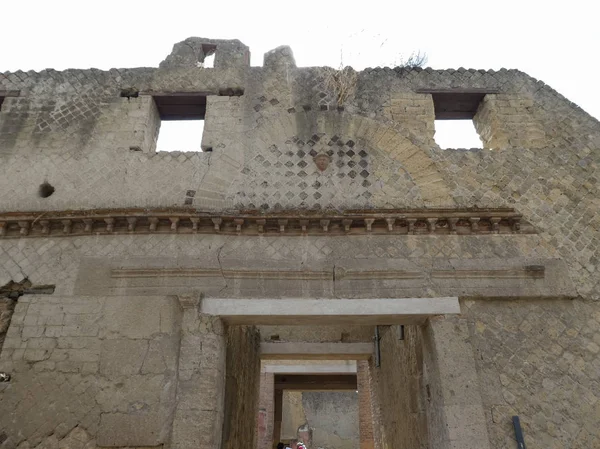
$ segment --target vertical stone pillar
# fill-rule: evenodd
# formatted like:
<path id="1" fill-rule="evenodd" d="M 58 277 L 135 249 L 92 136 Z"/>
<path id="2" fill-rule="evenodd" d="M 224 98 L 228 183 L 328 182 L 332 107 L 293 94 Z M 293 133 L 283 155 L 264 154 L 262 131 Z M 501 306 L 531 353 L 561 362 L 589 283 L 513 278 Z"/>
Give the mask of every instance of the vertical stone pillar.
<path id="1" fill-rule="evenodd" d="M 274 373 L 261 372 L 260 385 L 260 390 L 258 418 L 258 449 L 272 449 L 274 438 L 273 439 L 274 425 L 274 397 L 275 393 L 274 388 Z"/>
<path id="2" fill-rule="evenodd" d="M 369 366 L 369 362 L 365 360 L 359 360 L 357 363 L 357 379 L 358 391 L 359 413 L 359 423 L 360 445 L 360 449 L 374 449 L 373 413 L 372 406 L 372 397 L 370 381 Z"/>
<path id="3" fill-rule="evenodd" d="M 371 406 L 373 425 L 373 431 L 374 449 L 382 449 L 383 443 L 381 409 L 381 402 L 378 394 L 379 388 L 379 379 L 376 373 L 375 361 L 372 357 L 369 361 L 368 369 L 368 374 L 369 386 L 371 394 Z"/>
<path id="4" fill-rule="evenodd" d="M 226 348 L 224 325 L 218 317 L 199 314 L 200 298 L 179 296 L 179 300 L 183 310 L 181 343 L 178 369 L 177 402 L 175 410 L 171 445 L 172 449 L 218 449 L 221 445 L 224 410 L 224 399 Z"/>
<path id="5" fill-rule="evenodd" d="M 440 449 L 490 449 L 480 386 L 466 320 L 456 317 L 446 317 L 442 316 L 430 319 L 424 330 L 425 374 L 426 392 L 428 404 L 428 413 L 429 447 Z"/>
<path id="6" fill-rule="evenodd" d="M 226 413 L 224 417 L 222 449 L 237 449 L 245 446 L 254 448 L 256 443 L 256 414 L 259 402 L 260 390 L 260 336 L 258 330 L 252 326 L 228 326 L 227 333 L 226 380 L 225 393 L 225 407 Z"/>
<path id="7" fill-rule="evenodd" d="M 274 416 L 273 439 L 273 443 L 279 442 L 281 438 L 282 425 L 283 409 L 283 390 L 277 388 L 274 392 Z"/>

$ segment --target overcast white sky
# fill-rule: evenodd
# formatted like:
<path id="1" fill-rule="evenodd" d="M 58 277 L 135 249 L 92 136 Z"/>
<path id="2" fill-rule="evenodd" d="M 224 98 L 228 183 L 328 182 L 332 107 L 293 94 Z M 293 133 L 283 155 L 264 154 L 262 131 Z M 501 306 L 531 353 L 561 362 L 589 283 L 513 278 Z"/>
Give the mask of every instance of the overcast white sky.
<path id="1" fill-rule="evenodd" d="M 428 54 L 428 66 L 439 69 L 460 67 L 482 69 L 517 68 L 545 82 L 596 117 L 600 117 L 600 90 L 596 85 L 600 68 L 598 53 L 600 38 L 598 19 L 600 5 L 592 0 L 548 1 L 534 0 L 472 1 L 414 0 L 409 2 L 372 0 L 366 1 L 341 0 L 253 1 L 190 1 L 172 0 L 167 2 L 131 0 L 93 2 L 64 0 L 22 0 L 3 3 L 0 9 L 2 36 L 0 43 L 0 71 L 84 68 L 154 67 L 169 54 L 174 43 L 191 36 L 228 39 L 237 38 L 250 47 L 253 65 L 262 65 L 263 53 L 280 45 L 291 45 L 298 66 L 339 65 L 342 49 L 345 63 L 357 68 L 391 65 L 417 49 Z"/>

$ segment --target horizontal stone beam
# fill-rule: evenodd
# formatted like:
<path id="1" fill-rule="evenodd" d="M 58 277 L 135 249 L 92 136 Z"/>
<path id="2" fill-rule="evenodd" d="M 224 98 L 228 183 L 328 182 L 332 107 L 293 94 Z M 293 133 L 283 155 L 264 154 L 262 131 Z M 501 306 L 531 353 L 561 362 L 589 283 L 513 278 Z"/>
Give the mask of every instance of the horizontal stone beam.
<path id="1" fill-rule="evenodd" d="M 277 343 L 265 342 L 260 344 L 261 356 L 262 359 L 291 360 L 368 360 L 374 352 L 374 343 L 309 343 L 285 342 Z"/>
<path id="2" fill-rule="evenodd" d="M 345 299 L 240 299 L 204 298 L 201 303 L 201 313 L 219 316 L 230 324 L 255 325 L 313 325 L 336 324 L 379 325 L 404 324 L 422 324 L 429 316 L 460 313 L 458 297 L 441 297 L 439 298 L 397 298 Z"/>
<path id="3" fill-rule="evenodd" d="M 316 391 L 356 391 L 358 387 L 356 374 L 343 374 L 339 375 L 321 374 L 311 375 L 275 375 L 274 382 L 274 388 L 278 390 Z"/>
<path id="4" fill-rule="evenodd" d="M 312 364 L 292 365 L 270 364 L 264 364 L 264 372 L 278 374 L 357 374 L 357 366 L 355 361 L 347 361 L 334 364 Z"/>

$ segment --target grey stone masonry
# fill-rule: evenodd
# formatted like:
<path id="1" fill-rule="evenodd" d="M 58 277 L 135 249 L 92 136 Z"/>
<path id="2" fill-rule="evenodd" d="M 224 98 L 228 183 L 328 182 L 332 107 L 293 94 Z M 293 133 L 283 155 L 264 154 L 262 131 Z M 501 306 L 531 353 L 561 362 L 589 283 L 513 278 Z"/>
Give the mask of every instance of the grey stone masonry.
<path id="1" fill-rule="evenodd" d="M 347 345 L 375 348 L 373 322 L 381 326 L 380 367 L 373 357 L 362 364 L 361 449 L 394 447 L 408 440 L 421 448 L 505 448 L 515 446 L 511 417 L 520 416 L 529 449 L 588 449 L 600 446 L 600 123 L 543 83 L 518 70 L 435 69 L 414 67 L 378 68 L 359 71 L 297 66 L 291 49 L 283 45 L 265 54 L 261 68 L 249 65 L 249 48 L 239 41 L 192 37 L 179 42 L 157 67 L 0 73 L 0 363 L 0 372 L 11 374 L 11 382 L 0 382 L 0 449 L 95 449 L 100 447 L 185 449 L 238 447 L 243 440 L 268 445 L 269 435 L 280 435 L 280 407 L 262 397 L 274 389 L 259 390 L 261 348 L 284 345 L 296 356 L 334 357 L 320 348 Z M 444 297 L 453 297 L 453 314 L 436 316 L 426 313 L 402 333 L 402 319 L 385 328 L 381 316 L 320 316 L 316 325 L 292 326 L 261 310 L 257 329 L 244 313 L 234 320 L 202 313 L 202 305 L 240 299 L 281 307 L 281 299 L 294 299 L 298 312 L 285 320 L 312 316 L 301 308 L 336 300 L 334 310 L 378 298 L 388 300 L 417 298 L 412 307 Z M 198 152 L 156 151 L 162 124 L 173 119 L 205 120 L 201 146 Z M 472 119 L 482 142 L 482 149 L 441 149 L 435 139 L 435 119 Z M 401 384 L 396 374 L 404 373 L 411 378 Z"/>

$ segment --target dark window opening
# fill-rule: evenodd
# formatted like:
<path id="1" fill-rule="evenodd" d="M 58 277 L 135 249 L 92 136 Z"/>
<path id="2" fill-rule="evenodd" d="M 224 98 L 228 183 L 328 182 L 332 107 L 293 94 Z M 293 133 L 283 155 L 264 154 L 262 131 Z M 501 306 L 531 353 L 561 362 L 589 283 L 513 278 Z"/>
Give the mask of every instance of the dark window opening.
<path id="1" fill-rule="evenodd" d="M 120 97 L 125 98 L 138 98 L 139 96 L 139 90 L 133 87 L 129 87 L 131 88 L 126 88 L 122 89 L 120 93 Z"/>
<path id="2" fill-rule="evenodd" d="M 436 92 L 431 94 L 434 102 L 435 116 L 435 120 L 472 120 L 477 112 L 479 106 L 486 93 L 476 92 L 466 92 L 462 93 L 448 92 Z"/>
<path id="3" fill-rule="evenodd" d="M 153 96 L 159 115 L 161 122 L 157 144 L 157 151 L 202 151 L 201 145 L 206 111 L 207 99 L 206 94 L 194 94 L 186 93 L 184 94 L 174 94 Z"/>
<path id="4" fill-rule="evenodd" d="M 2 90 L 0 90 L 0 108 L 1 110 L 4 101 L 9 97 L 17 97 L 20 95 L 20 91 Z"/>
<path id="5" fill-rule="evenodd" d="M 219 96 L 241 96 L 245 93 L 243 88 L 226 88 L 224 89 L 220 89 L 219 92 Z"/>
<path id="6" fill-rule="evenodd" d="M 159 114 L 162 121 L 175 120 L 204 120 L 206 111 L 207 98 L 205 94 L 175 94 L 169 95 L 154 96 L 154 98 Z"/>
<path id="7" fill-rule="evenodd" d="M 496 92 L 489 90 L 477 90 L 450 89 L 446 90 L 420 90 L 419 93 L 428 93 L 432 95 L 435 114 L 435 142 L 443 149 L 451 149 L 462 148 L 466 149 L 477 148 L 483 148 L 483 143 L 475 127 L 473 120 L 486 94 Z"/>

